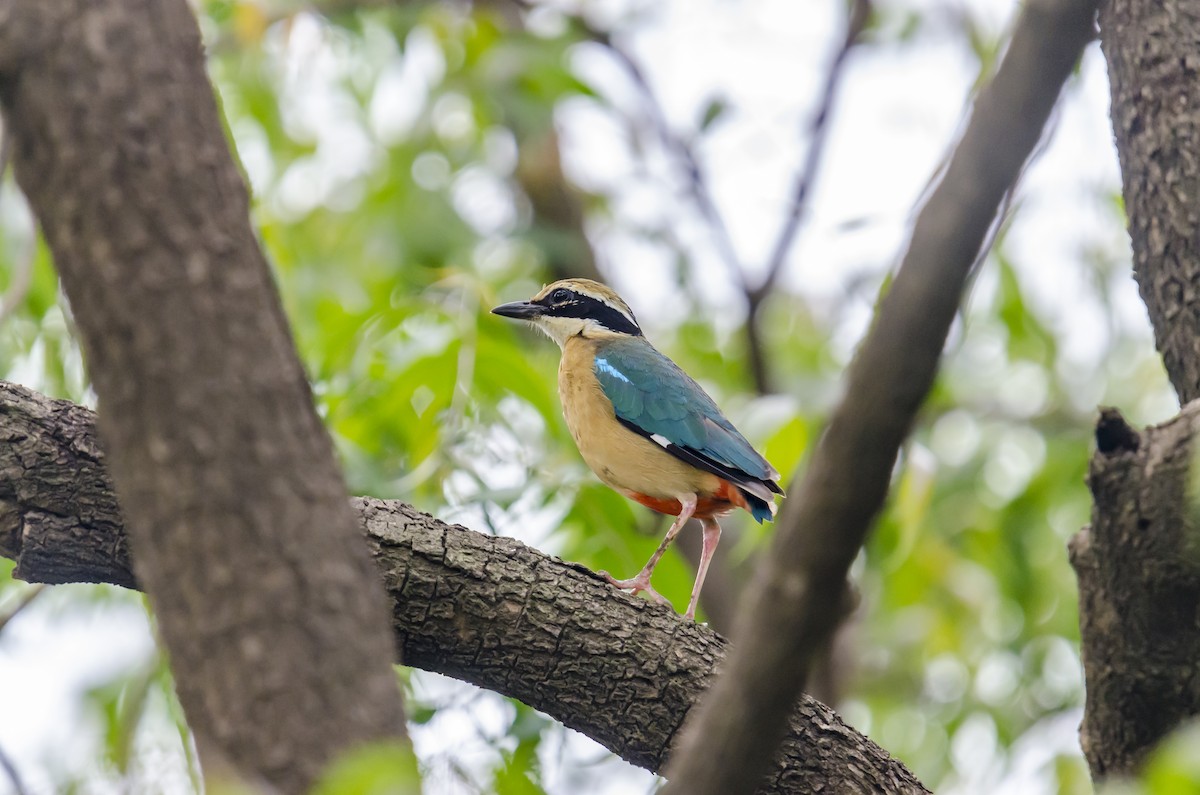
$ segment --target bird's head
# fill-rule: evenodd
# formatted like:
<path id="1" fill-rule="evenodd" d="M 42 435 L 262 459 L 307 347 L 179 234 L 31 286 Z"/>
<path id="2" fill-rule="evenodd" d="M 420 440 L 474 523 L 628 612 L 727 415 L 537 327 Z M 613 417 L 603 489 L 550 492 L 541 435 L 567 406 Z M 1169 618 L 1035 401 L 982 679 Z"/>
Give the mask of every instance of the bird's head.
<path id="1" fill-rule="evenodd" d="M 598 282 L 586 279 L 564 279 L 546 286 L 528 301 L 508 303 L 494 308 L 492 313 L 529 322 L 555 340 L 561 347 L 570 337 L 641 336 L 642 332 L 630 308 L 613 290 Z"/>

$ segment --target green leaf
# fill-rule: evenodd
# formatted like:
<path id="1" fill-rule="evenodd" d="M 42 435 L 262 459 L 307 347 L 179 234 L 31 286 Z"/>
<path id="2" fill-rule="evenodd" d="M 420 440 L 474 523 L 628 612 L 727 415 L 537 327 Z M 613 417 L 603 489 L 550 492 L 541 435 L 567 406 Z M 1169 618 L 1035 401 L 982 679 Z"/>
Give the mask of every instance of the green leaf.
<path id="1" fill-rule="evenodd" d="M 718 96 L 712 98 L 705 104 L 699 121 L 697 127 L 699 132 L 703 133 L 706 132 L 729 111 L 730 106 L 726 98 Z"/>
<path id="2" fill-rule="evenodd" d="M 398 742 L 387 742 L 369 745 L 351 751 L 333 763 L 312 790 L 312 795 L 412 795 L 421 795 L 420 778 L 416 759 L 409 745 Z"/>

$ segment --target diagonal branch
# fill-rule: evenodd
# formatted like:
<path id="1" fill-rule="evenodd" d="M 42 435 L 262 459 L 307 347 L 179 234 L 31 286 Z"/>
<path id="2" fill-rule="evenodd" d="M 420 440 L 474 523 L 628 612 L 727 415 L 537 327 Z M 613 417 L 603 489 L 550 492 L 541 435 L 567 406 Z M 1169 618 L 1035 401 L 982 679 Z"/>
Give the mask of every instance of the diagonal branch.
<path id="1" fill-rule="evenodd" d="M 15 604 L 0 614 L 0 633 L 2 633 L 9 623 L 13 620 L 22 612 L 30 606 L 45 589 L 45 585 L 39 584 L 26 589 L 17 598 Z"/>
<path id="2" fill-rule="evenodd" d="M 801 167 L 795 176 L 789 210 L 767 263 L 767 270 L 760 284 L 747 292 L 752 317 L 778 280 L 799 230 L 801 221 L 808 204 L 808 196 L 815 181 L 827 137 L 829 119 L 847 58 L 865 30 L 872 10 L 871 0 L 853 0 L 846 26 L 846 34 L 827 71 L 817 111 L 811 123 L 807 151 Z"/>
<path id="3" fill-rule="evenodd" d="M 13 789 L 13 795 L 28 795 L 28 791 L 16 767 L 3 748 L 0 748 L 0 767 L 5 773 Z"/>
<path id="4" fill-rule="evenodd" d="M 849 55 L 865 30 L 872 11 L 871 0 L 852 0 L 844 38 L 827 71 L 817 110 L 810 125 L 808 146 L 804 159 L 794 178 L 788 210 L 767 262 L 765 275 L 757 285 L 743 284 L 748 310 L 746 322 L 746 345 L 756 389 L 760 395 L 774 392 L 774 387 L 761 328 L 762 307 L 782 273 L 794 244 L 809 203 L 809 197 L 824 151 L 834 99 Z"/>
<path id="5" fill-rule="evenodd" d="M 678 754 L 668 770 L 668 792 L 695 795 L 724 795 L 752 791 L 781 735 L 788 712 L 801 691 L 814 653 L 836 626 L 837 604 L 848 572 L 886 495 L 897 453 L 930 386 L 968 274 L 1006 192 L 1036 144 L 1063 85 L 1093 33 L 1097 0 L 1030 0 L 1024 6 L 1008 50 L 992 82 L 981 92 L 969 125 L 941 181 L 918 216 L 906 256 L 868 334 L 847 373 L 845 392 L 802 480 L 785 505 L 770 554 L 764 556 L 741 609 L 745 620 L 725 670 L 684 729 Z"/>
<path id="6" fill-rule="evenodd" d="M 444 523 L 399 502 L 356 497 L 354 504 L 392 603 L 397 652 L 405 664 L 449 675 L 521 700 L 594 739 L 632 763 L 660 772 L 668 759 L 675 732 L 725 659 L 726 641 L 706 627 L 682 620 L 671 611 L 614 590 L 590 571 L 543 554 L 512 539 L 488 536 Z M 120 514 L 93 430 L 95 415 L 89 410 L 0 381 L 0 554 L 17 561 L 16 576 L 38 582 L 109 582 L 136 588 Z M 846 725 L 828 707 L 806 697 L 788 717 L 788 733 L 766 792 L 801 793 L 820 791 L 920 793 L 926 790 L 901 763 Z"/>
<path id="7" fill-rule="evenodd" d="M 0 326 L 21 307 L 32 285 L 32 278 L 37 252 L 36 231 L 26 252 L 14 257 L 13 273 L 8 287 L 0 301 Z M 0 189 L 7 174 L 12 152 L 12 140 L 0 118 Z"/>
<path id="8" fill-rule="evenodd" d="M 779 278 L 799 230 L 824 149 L 830 114 L 847 58 L 866 28 L 871 11 L 871 0 L 853 0 L 843 40 L 828 68 L 816 112 L 810 126 L 807 153 L 794 178 L 788 210 L 766 264 L 765 274 L 757 285 L 752 283 L 724 217 L 716 203 L 703 168 L 690 142 L 672 129 L 653 87 L 636 59 L 608 33 L 583 24 L 590 39 L 606 47 L 626 72 L 643 101 L 651 125 L 667 153 L 679 163 L 686 177 L 688 194 L 711 233 L 720 257 L 744 295 L 747 303 L 746 342 L 750 373 L 758 394 L 771 394 L 774 390 L 765 344 L 758 325 L 759 309 Z"/>
<path id="9" fill-rule="evenodd" d="M 703 168 L 690 143 L 673 130 L 654 89 L 638 61 L 607 32 L 588 27 L 587 31 L 590 39 L 606 47 L 626 72 L 641 97 L 652 126 L 666 152 L 681 164 L 686 178 L 688 195 L 710 230 L 721 258 L 736 283 L 748 290 L 745 271 L 728 227 L 713 195 Z"/>

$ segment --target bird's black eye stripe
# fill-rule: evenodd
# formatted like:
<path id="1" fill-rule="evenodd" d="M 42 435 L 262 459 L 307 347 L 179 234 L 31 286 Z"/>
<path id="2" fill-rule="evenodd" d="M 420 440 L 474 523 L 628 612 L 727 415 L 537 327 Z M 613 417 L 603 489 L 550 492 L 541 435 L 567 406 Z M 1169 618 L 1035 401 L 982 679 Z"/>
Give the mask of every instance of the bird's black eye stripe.
<path id="1" fill-rule="evenodd" d="M 556 295 L 560 290 L 555 290 L 547 297 L 551 302 L 547 314 L 560 317 L 588 318 L 596 321 L 605 328 L 615 332 L 628 334 L 634 336 L 642 336 L 642 330 L 620 311 L 597 299 L 568 290 L 561 290 L 567 295 L 561 303 Z"/>

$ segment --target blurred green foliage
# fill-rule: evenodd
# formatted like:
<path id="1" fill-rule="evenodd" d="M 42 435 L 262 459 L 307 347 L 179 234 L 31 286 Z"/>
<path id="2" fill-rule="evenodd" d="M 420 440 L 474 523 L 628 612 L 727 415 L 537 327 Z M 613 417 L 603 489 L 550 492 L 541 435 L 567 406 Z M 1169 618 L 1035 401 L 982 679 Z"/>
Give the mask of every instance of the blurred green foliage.
<path id="1" fill-rule="evenodd" d="M 571 100 L 620 116 L 603 87 L 591 85 L 572 65 L 586 32 L 576 21 L 551 11 L 527 31 L 500 6 L 400 3 L 320 15 L 248 0 L 206 0 L 200 11 L 227 125 L 254 193 L 254 213 L 319 404 L 355 492 L 400 499 L 483 532 L 510 533 L 571 560 L 620 574 L 636 571 L 657 543 L 660 520 L 596 482 L 581 463 L 558 411 L 555 346 L 487 313 L 500 301 L 524 298 L 553 277 L 550 262 L 588 241 L 538 218 L 518 168 L 519 158 L 555 132 L 557 108 Z M 1115 403 L 1137 420 L 1151 420 L 1169 393 L 1146 334 L 1120 321 L 1112 297 L 1127 277 L 1129 264 L 1102 239 L 1072 262 L 1083 288 L 1072 300 L 1100 307 L 1099 353 L 1080 359 L 1063 353 L 1071 320 L 1031 298 L 1027 275 L 1001 234 L 971 289 L 939 380 L 897 468 L 892 500 L 854 571 L 863 602 L 849 625 L 842 710 L 849 722 L 906 762 L 934 790 L 963 789 L 983 770 L 1001 779 L 1020 748 L 1078 721 L 1082 700 L 1074 577 L 1066 561 L 1065 540 L 1089 519 L 1084 481 L 1094 405 Z M 673 262 L 671 312 L 641 317 L 651 338 L 702 382 L 789 480 L 820 431 L 864 316 L 887 279 L 886 262 L 831 300 L 779 288 L 768 300 L 761 323 L 781 396 L 755 396 L 744 365 L 742 320 L 714 312 L 698 283 L 702 260 L 661 220 L 630 231 Z M 48 256 L 10 182 L 0 195 L 0 286 L 7 290 L 28 275 L 29 287 L 0 327 L 0 375 L 58 396 L 89 401 L 87 382 Z M 442 758 L 450 778 L 469 790 L 519 794 L 547 792 L 548 745 L 561 728 L 520 704 L 506 704 L 498 729 L 478 732 L 495 752 L 469 764 Z M 188 745 L 164 666 L 154 663 L 88 695 L 105 728 L 104 767 L 127 772 L 142 705 L 170 709 Z M 331 771 L 327 792 L 397 792 L 413 786 L 408 762 L 375 748 Z M 1146 793 L 1195 792 L 1197 777 L 1186 737 L 1165 747 L 1146 774 Z M 1090 792 L 1086 768 L 1073 746 L 1045 756 L 1039 774 L 1062 792 Z M 471 708 L 459 699 L 429 698 L 410 682 L 408 706 L 416 732 L 440 730 L 439 716 Z M 875 46 L 911 46 L 923 23 L 920 14 L 879 12 L 872 35 Z M 770 533 L 740 517 L 726 521 L 735 564 L 750 563 Z M 682 605 L 693 575 L 681 556 L 671 552 L 656 573 L 656 588 Z M 707 100 L 688 136 L 702 137 L 736 112 L 737 96 Z M 965 22 L 961 33 L 984 75 L 1001 47 L 985 29 Z M 608 197 L 566 187 L 592 219 L 613 224 Z M 1091 198 L 1114 231 L 1124 227 L 1111 187 Z M 637 278 L 611 263 L 603 275 L 627 285 Z M 634 308 L 662 306 L 664 296 L 637 296 Z M 586 766 L 560 777 L 586 789 Z M 12 587 L 9 566 L 0 566 L 0 598 Z"/>
<path id="2" fill-rule="evenodd" d="M 1148 795 L 1180 795 L 1200 791 L 1200 755 L 1195 751 L 1200 745 L 1200 723 L 1193 722 L 1175 730 L 1155 751 L 1147 766 L 1143 779 L 1141 790 Z"/>
<path id="3" fill-rule="evenodd" d="M 356 750 L 343 759 L 336 761 L 313 790 L 313 795 L 418 795 L 421 791 L 419 770 L 411 749 L 398 744 L 381 744 Z"/>

